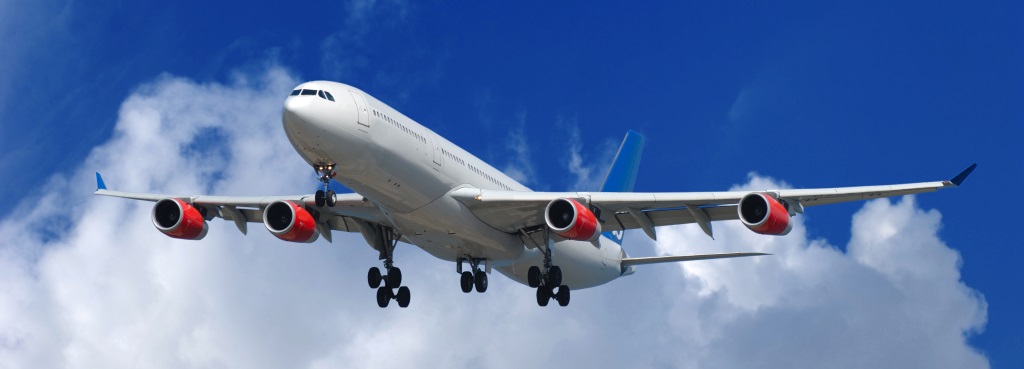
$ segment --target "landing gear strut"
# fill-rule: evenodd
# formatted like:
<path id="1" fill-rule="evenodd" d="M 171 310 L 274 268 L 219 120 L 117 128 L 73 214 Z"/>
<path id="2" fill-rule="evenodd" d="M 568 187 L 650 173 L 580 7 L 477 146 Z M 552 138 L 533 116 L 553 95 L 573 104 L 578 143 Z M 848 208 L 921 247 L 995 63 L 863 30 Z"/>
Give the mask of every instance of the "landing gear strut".
<path id="1" fill-rule="evenodd" d="M 537 289 L 536 299 L 539 306 L 547 306 L 548 302 L 553 298 L 558 302 L 560 306 L 567 306 L 570 299 L 570 288 L 562 283 L 562 272 L 560 267 L 552 264 L 552 255 L 553 241 L 550 237 L 548 228 L 544 227 L 545 237 L 545 243 L 543 246 L 537 243 L 526 231 L 521 229 L 520 232 L 523 237 L 530 240 L 544 254 L 543 265 L 543 271 L 538 266 L 532 266 L 528 269 L 527 280 L 529 286 Z M 554 291 L 557 287 L 557 293 Z"/>
<path id="2" fill-rule="evenodd" d="M 335 207 L 337 199 L 335 191 L 329 189 L 329 183 L 331 179 L 335 177 L 337 173 L 333 170 L 335 166 L 334 164 L 319 164 L 314 166 L 315 172 L 319 175 L 319 179 L 323 184 L 323 190 L 318 190 L 315 194 L 315 202 L 318 207 L 328 206 L 329 207 Z"/>
<path id="3" fill-rule="evenodd" d="M 394 250 L 397 245 L 400 236 L 390 228 L 381 226 L 377 226 L 376 232 L 379 238 L 377 243 L 380 248 L 381 254 L 386 274 L 382 274 L 380 269 L 376 267 L 369 268 L 367 279 L 369 287 L 373 289 L 377 289 L 377 302 L 379 307 L 383 308 L 388 306 L 391 300 L 397 300 L 399 307 L 403 308 L 408 307 L 411 298 L 408 286 L 401 286 L 402 280 L 402 274 L 400 269 L 394 266 L 393 256 Z"/>
<path id="4" fill-rule="evenodd" d="M 472 258 L 459 258 L 457 261 L 457 272 L 461 275 L 460 282 L 461 289 L 465 293 L 469 293 L 475 288 L 477 292 L 482 293 L 486 291 L 488 286 L 488 277 L 486 272 L 479 267 L 482 261 L 485 265 L 485 269 L 488 262 L 486 259 Z M 471 266 L 472 272 L 462 270 L 462 266 L 463 262 L 469 262 Z"/>

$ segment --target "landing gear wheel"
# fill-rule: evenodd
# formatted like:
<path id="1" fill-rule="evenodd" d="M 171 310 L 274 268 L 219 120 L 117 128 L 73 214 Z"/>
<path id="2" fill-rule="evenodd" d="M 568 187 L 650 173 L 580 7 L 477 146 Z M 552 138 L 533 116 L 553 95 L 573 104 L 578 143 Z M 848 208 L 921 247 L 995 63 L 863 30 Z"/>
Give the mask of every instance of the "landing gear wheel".
<path id="1" fill-rule="evenodd" d="M 556 286 L 560 286 L 562 282 L 562 273 L 559 266 L 552 266 L 548 273 L 548 286 L 554 287 Z"/>
<path id="2" fill-rule="evenodd" d="M 369 269 L 367 278 L 369 287 L 373 289 L 379 288 L 383 279 L 380 269 L 376 267 L 373 267 Z"/>
<path id="3" fill-rule="evenodd" d="M 398 288 L 401 286 L 402 278 L 401 270 L 397 267 L 393 267 L 388 270 L 388 274 L 386 279 L 386 283 L 388 288 Z"/>
<path id="4" fill-rule="evenodd" d="M 487 275 L 483 271 L 477 270 L 474 276 L 474 281 L 477 293 L 482 293 L 486 291 L 488 286 L 488 279 Z"/>
<path id="5" fill-rule="evenodd" d="M 380 287 L 382 288 L 378 288 L 376 297 L 377 301 L 379 307 L 383 308 L 387 307 L 392 297 L 390 288 L 384 287 Z"/>
<path id="6" fill-rule="evenodd" d="M 317 207 L 321 207 L 325 206 L 326 202 L 325 198 L 325 194 L 323 190 L 317 190 L 314 197 L 315 199 L 315 203 Z"/>
<path id="7" fill-rule="evenodd" d="M 398 303 L 399 307 L 404 308 L 408 307 L 411 297 L 409 288 L 405 286 L 399 288 L 395 297 Z M 561 305 L 564 306 L 566 305 Z"/>
<path id="8" fill-rule="evenodd" d="M 329 190 L 326 192 L 325 201 L 327 206 L 329 207 L 333 207 L 335 206 L 337 202 L 337 198 L 336 193 L 334 190 Z"/>
<path id="9" fill-rule="evenodd" d="M 570 300 L 570 291 L 569 287 L 565 285 L 561 285 L 555 297 L 559 305 L 564 307 L 568 305 Z"/>
<path id="10" fill-rule="evenodd" d="M 540 284 L 541 276 L 540 269 L 536 266 L 531 266 L 528 270 L 528 285 L 532 288 L 537 288 Z"/>
<path id="11" fill-rule="evenodd" d="M 548 305 L 551 298 L 551 289 L 546 286 L 540 286 L 537 290 L 536 296 L 538 305 L 543 307 Z"/>
<path id="12" fill-rule="evenodd" d="M 319 177 L 319 181 L 323 184 L 323 189 L 316 192 L 315 198 L 316 206 L 321 207 L 325 206 L 334 207 L 336 203 L 336 195 L 334 191 L 329 189 L 330 180 L 337 174 L 334 170 L 335 164 L 326 164 L 322 162 L 313 166 L 313 168 Z"/>
<path id="13" fill-rule="evenodd" d="M 462 290 L 465 294 L 471 292 L 473 288 L 474 282 L 473 273 L 466 271 L 461 274 L 460 282 Z"/>

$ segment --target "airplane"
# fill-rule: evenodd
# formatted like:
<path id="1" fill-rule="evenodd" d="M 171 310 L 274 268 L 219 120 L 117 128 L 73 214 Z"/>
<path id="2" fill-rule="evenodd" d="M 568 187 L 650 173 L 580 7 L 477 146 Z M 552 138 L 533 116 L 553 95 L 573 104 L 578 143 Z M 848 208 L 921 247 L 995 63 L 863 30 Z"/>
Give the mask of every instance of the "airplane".
<path id="1" fill-rule="evenodd" d="M 395 253 L 398 243 L 414 245 L 442 260 L 454 262 L 463 293 L 487 291 L 489 273 L 495 269 L 512 280 L 536 289 L 536 303 L 545 307 L 552 299 L 567 307 L 571 290 L 595 287 L 634 273 L 638 265 L 768 255 L 758 252 L 640 257 L 630 257 L 621 246 L 625 230 L 639 229 L 656 241 L 658 226 L 696 223 L 708 236 L 713 237 L 713 222 L 738 219 L 754 233 L 782 236 L 790 232 L 793 216 L 804 213 L 805 207 L 920 193 L 959 186 L 978 165 L 974 163 L 950 180 L 892 185 L 812 189 L 769 189 L 754 191 L 647 193 L 633 192 L 645 138 L 630 130 L 621 143 L 600 192 L 535 192 L 463 149 L 358 88 L 337 82 L 311 81 L 298 85 L 283 102 L 282 117 L 284 132 L 301 158 L 313 168 L 323 188 L 307 195 L 252 197 L 150 194 L 108 190 L 98 171 L 96 195 L 155 202 L 151 215 L 153 225 L 169 237 L 190 240 L 204 239 L 213 217 L 231 221 L 245 235 L 248 223 L 263 223 L 269 232 L 285 242 L 311 243 L 322 237 L 331 243 L 333 231 L 360 233 L 378 254 L 384 268 L 370 267 L 367 276 L 368 287 L 375 289 L 378 306 L 385 309 L 393 299 L 404 309 L 411 300 L 409 286 L 403 286 L 401 270 L 395 264 Z M 329 187 L 332 180 L 355 192 L 340 195 Z"/>

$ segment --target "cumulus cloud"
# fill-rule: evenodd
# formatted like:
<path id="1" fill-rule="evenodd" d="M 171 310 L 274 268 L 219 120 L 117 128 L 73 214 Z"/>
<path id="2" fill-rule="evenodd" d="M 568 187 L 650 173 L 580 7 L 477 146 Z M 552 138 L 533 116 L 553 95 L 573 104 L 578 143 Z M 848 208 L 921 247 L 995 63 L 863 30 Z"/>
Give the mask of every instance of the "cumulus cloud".
<path id="1" fill-rule="evenodd" d="M 249 368 L 414 367 L 427 363 L 440 367 L 679 367 L 702 368 L 755 367 L 986 367 L 988 362 L 964 341 L 966 336 L 984 328 L 986 306 L 982 296 L 959 281 L 959 255 L 936 235 L 942 219 L 937 211 L 920 209 L 912 198 L 869 202 L 852 218 L 853 237 L 845 252 L 825 240 L 809 239 L 801 217 L 789 237 L 756 236 L 735 222 L 716 224 L 716 242 L 691 225 L 661 229 L 657 245 L 632 232 L 625 245 L 633 256 L 753 250 L 772 252 L 775 256 L 642 267 L 636 274 L 594 289 L 574 291 L 570 307 L 537 307 L 531 289 L 494 274 L 487 294 L 462 294 L 454 266 L 402 243 L 396 257 L 413 295 L 409 309 L 375 307 L 374 292 L 364 284 L 366 269 L 380 262 L 360 236 L 336 232 L 334 243 L 291 244 L 276 240 L 256 224 L 243 237 L 230 222 L 213 221 L 208 238 L 198 242 L 169 239 L 153 229 L 149 219 L 150 203 L 91 196 L 94 169 L 102 172 L 111 188 L 139 191 L 249 195 L 306 193 L 314 188 L 311 173 L 288 143 L 280 127 L 280 105 L 297 80 L 280 67 L 268 66 L 263 71 L 240 73 L 228 84 L 203 83 L 166 75 L 138 89 L 123 103 L 113 138 L 92 151 L 75 174 L 53 177 L 46 188 L 0 223 L 0 368 L 186 368 L 241 367 Z M 771 179 L 753 176 L 744 188 L 782 187 Z"/>
<path id="2" fill-rule="evenodd" d="M 868 202 L 852 217 L 852 238 L 845 251 L 823 239 L 808 239 L 803 217 L 797 217 L 793 232 L 787 237 L 765 237 L 754 234 L 737 222 L 716 223 L 716 241 L 709 240 L 697 227 L 676 227 L 660 234 L 659 252 L 667 254 L 754 250 L 774 254 L 742 263 L 690 263 L 677 265 L 694 294 L 702 298 L 706 307 L 714 306 L 715 325 L 702 325 L 705 350 L 696 353 L 706 367 L 864 367 L 977 368 L 989 366 L 986 359 L 966 343 L 966 335 L 980 332 L 986 321 L 987 305 L 982 295 L 960 282 L 960 255 L 937 237 L 942 220 L 938 211 L 918 208 L 913 196 L 895 200 L 881 199 Z M 750 182 L 733 190 L 751 190 L 789 187 L 769 178 L 751 175 Z M 700 319 L 703 310 L 690 310 L 693 319 Z"/>

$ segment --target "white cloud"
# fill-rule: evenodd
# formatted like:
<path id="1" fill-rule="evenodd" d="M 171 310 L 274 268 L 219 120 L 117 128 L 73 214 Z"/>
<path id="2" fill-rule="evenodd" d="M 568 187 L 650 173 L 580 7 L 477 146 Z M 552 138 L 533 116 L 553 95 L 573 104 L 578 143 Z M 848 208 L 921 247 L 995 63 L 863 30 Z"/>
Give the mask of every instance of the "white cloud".
<path id="1" fill-rule="evenodd" d="M 595 191 L 599 190 L 604 181 L 611 163 L 618 148 L 618 142 L 607 140 L 601 144 L 601 148 L 597 153 L 597 158 L 585 157 L 584 148 L 584 142 L 581 136 L 580 128 L 576 118 L 560 118 L 558 120 L 558 125 L 567 128 L 568 138 L 566 145 L 568 150 L 565 164 L 571 177 L 576 179 L 569 190 L 574 191 Z"/>
<path id="2" fill-rule="evenodd" d="M 897 202 L 871 201 L 853 217 L 853 238 L 846 254 L 823 240 L 809 240 L 802 219 L 788 237 L 755 236 L 736 222 L 715 224 L 717 241 L 710 241 L 695 225 L 660 229 L 658 246 L 633 233 L 626 243 L 631 254 L 720 252 L 752 249 L 772 252 L 776 256 L 644 267 L 633 276 L 593 289 L 574 291 L 570 307 L 536 307 L 532 290 L 494 274 L 487 294 L 459 292 L 454 265 L 439 261 L 408 245 L 399 245 L 397 261 L 414 296 L 409 309 L 377 309 L 373 291 L 365 286 L 365 270 L 380 263 L 360 236 L 336 232 L 334 243 L 290 244 L 274 239 L 256 223 L 244 237 L 229 222 L 213 221 L 208 238 L 198 242 L 169 239 L 155 230 L 148 219 L 151 204 L 91 196 L 94 169 L 102 172 L 112 189 L 179 193 L 252 194 L 294 194 L 314 189 L 311 173 L 287 142 L 280 128 L 280 104 L 297 81 L 284 70 L 271 66 L 259 73 L 239 74 L 231 85 L 208 84 L 167 76 L 141 88 L 123 103 L 113 138 L 93 151 L 75 175 L 53 178 L 48 187 L 0 223 L 0 368 L 244 367 L 418 367 L 425 363 L 440 367 L 854 367 L 985 367 L 988 362 L 965 343 L 965 334 L 980 331 L 985 322 L 985 299 L 959 281 L 959 257 L 937 237 L 939 213 L 919 209 L 910 197 Z M 781 187 L 768 178 L 751 177 L 752 187 Z"/>
<path id="3" fill-rule="evenodd" d="M 370 65 L 371 59 L 365 47 L 364 40 L 373 29 L 381 26 L 392 27 L 405 21 L 414 7 L 412 3 L 404 0 L 353 0 L 348 2 L 345 11 L 343 29 L 328 36 L 320 43 L 321 59 L 321 71 L 328 78 L 335 80 L 350 80 L 357 71 L 363 70 Z"/>
<path id="4" fill-rule="evenodd" d="M 535 178 L 535 172 L 532 159 L 530 154 L 531 150 L 530 143 L 525 132 L 526 113 L 519 113 L 514 128 L 510 129 L 506 141 L 506 148 L 512 152 L 512 156 L 502 171 L 507 175 L 519 182 L 528 186 L 534 184 Z"/>
<path id="5" fill-rule="evenodd" d="M 960 282 L 960 255 L 937 238 L 941 215 L 935 210 L 922 211 L 911 196 L 893 202 L 883 199 L 869 202 L 853 216 L 852 237 L 845 253 L 825 240 L 808 240 L 803 218 L 799 217 L 792 233 L 785 237 L 765 237 L 754 234 L 737 222 L 716 223 L 716 242 L 709 239 L 696 227 L 677 227 L 659 234 L 659 251 L 668 254 L 755 250 L 775 254 L 737 263 L 716 262 L 679 264 L 690 289 L 708 302 L 713 301 L 718 318 L 711 330 L 704 363 L 708 367 L 872 367 L 971 368 L 987 367 L 987 360 L 966 343 L 966 334 L 980 332 L 986 321 L 987 305 L 982 295 Z M 749 184 L 736 188 L 749 190 L 789 187 L 770 179 L 753 175 Z"/>

